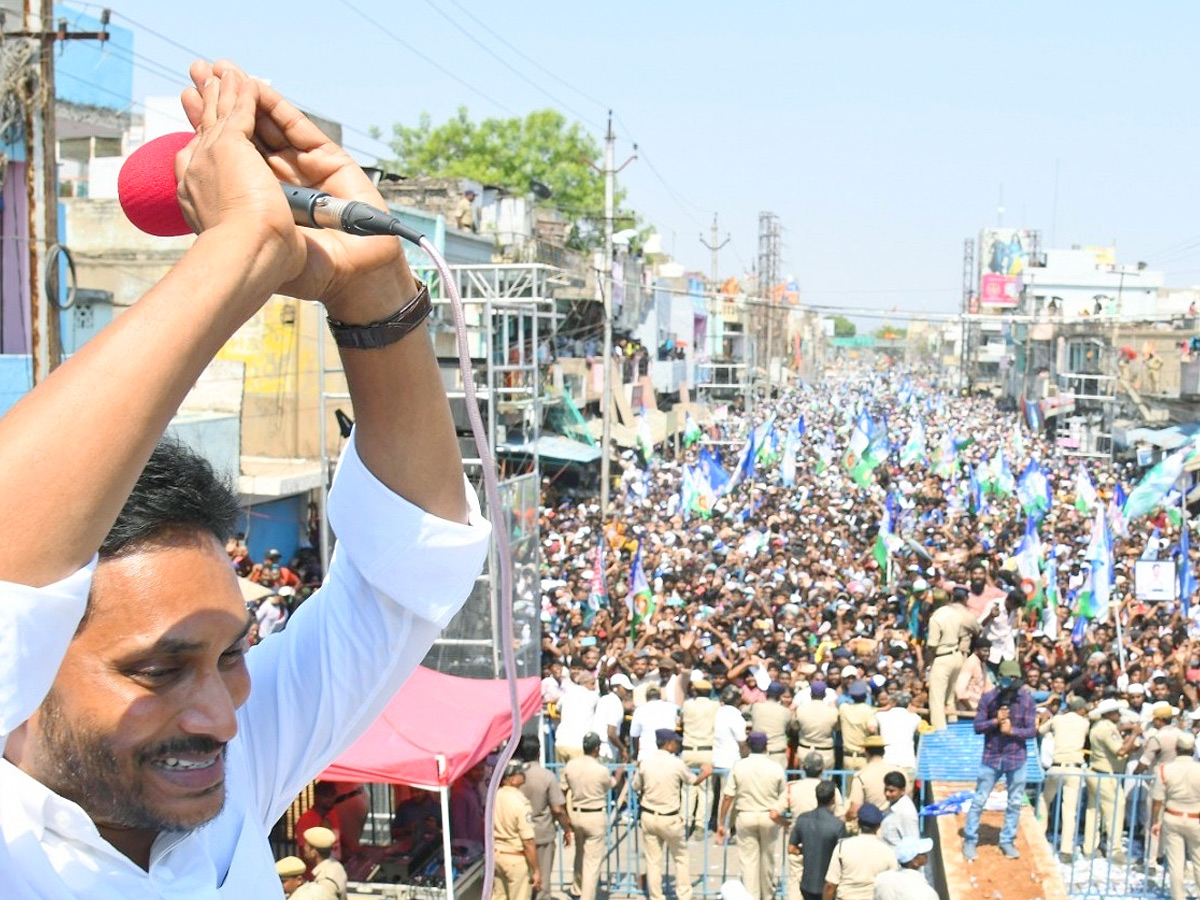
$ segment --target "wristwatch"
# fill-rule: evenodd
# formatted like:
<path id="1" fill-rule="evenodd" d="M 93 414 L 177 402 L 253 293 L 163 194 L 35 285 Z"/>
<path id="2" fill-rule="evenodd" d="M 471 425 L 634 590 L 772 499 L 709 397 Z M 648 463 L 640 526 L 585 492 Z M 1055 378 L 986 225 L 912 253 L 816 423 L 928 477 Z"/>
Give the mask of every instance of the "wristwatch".
<path id="1" fill-rule="evenodd" d="M 338 347 L 363 350 L 382 348 L 400 340 L 422 323 L 431 313 L 432 307 L 427 284 L 417 279 L 418 290 L 415 297 L 398 311 L 385 319 L 362 325 L 351 324 L 327 317 L 327 322 Z"/>

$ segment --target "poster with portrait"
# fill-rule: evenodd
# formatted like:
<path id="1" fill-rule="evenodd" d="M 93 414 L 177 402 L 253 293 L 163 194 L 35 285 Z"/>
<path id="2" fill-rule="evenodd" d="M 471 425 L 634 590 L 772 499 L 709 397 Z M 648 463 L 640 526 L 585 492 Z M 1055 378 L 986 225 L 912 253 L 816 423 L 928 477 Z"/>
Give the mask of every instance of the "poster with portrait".
<path id="1" fill-rule="evenodd" d="M 1175 563 L 1171 560 L 1137 560 L 1135 564 L 1135 596 L 1139 599 L 1151 602 L 1175 601 L 1177 594 L 1177 581 Z"/>

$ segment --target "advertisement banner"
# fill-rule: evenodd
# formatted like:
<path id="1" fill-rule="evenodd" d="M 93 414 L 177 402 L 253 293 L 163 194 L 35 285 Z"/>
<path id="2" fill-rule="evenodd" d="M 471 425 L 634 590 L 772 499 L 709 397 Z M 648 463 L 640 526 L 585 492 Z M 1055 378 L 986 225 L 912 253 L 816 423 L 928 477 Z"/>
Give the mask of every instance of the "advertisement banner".
<path id="1" fill-rule="evenodd" d="M 980 303 L 983 308 L 1010 308 L 1018 305 L 1023 275 L 1029 263 L 1029 253 L 1035 242 L 1034 233 L 1027 229 L 1001 228 L 990 228 L 981 231 L 979 246 L 980 272 Z"/>

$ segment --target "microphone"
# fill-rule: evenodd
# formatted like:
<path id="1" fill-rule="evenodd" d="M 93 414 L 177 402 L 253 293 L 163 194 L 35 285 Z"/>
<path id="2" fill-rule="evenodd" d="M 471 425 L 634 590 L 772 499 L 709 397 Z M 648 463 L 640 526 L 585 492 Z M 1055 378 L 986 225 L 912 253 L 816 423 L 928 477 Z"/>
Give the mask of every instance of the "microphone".
<path id="1" fill-rule="evenodd" d="M 118 178 L 118 197 L 122 208 L 131 223 L 144 233 L 165 237 L 192 233 L 178 202 L 174 165 L 175 155 L 194 138 L 194 133 L 179 132 L 167 134 L 148 142 L 134 151 L 122 166 Z M 281 187 L 292 211 L 295 224 L 307 227 L 333 229 L 359 236 L 396 235 L 419 245 L 422 236 L 404 225 L 392 215 L 360 201 L 348 201 L 314 189 L 281 182 Z"/>

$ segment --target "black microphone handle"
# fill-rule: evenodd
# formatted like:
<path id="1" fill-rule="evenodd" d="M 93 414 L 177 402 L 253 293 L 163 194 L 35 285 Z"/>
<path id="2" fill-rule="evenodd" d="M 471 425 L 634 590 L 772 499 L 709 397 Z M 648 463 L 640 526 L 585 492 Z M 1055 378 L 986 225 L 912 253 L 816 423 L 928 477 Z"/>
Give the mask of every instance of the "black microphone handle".
<path id="1" fill-rule="evenodd" d="M 297 225 L 316 228 L 329 228 L 360 236 L 391 235 L 399 236 L 419 245 L 422 235 L 406 227 L 391 214 L 359 201 L 346 201 L 316 189 L 280 182 Z"/>

